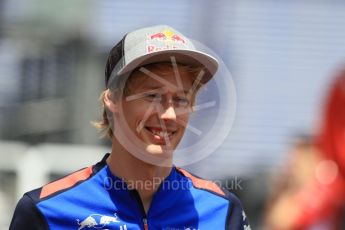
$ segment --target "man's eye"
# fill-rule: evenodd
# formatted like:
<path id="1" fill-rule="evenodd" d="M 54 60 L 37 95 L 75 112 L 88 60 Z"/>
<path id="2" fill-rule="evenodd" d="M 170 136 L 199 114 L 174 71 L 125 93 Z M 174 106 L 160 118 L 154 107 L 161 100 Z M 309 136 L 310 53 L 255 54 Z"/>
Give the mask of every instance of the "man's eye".
<path id="1" fill-rule="evenodd" d="M 189 106 L 190 105 L 190 101 L 186 98 L 179 97 L 178 99 L 177 97 L 177 102 L 179 106 L 184 106 L 182 107 Z"/>
<path id="2" fill-rule="evenodd" d="M 150 94 L 146 94 L 145 97 L 148 99 L 153 101 L 154 100 L 160 101 L 162 98 L 162 96 L 160 94 L 156 93 L 148 93 Z"/>

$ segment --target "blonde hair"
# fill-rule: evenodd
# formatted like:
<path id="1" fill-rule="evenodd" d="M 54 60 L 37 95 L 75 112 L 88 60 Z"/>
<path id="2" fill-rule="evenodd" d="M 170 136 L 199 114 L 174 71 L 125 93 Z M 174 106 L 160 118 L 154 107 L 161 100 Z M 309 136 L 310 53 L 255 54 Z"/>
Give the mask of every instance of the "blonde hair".
<path id="1" fill-rule="evenodd" d="M 131 83 L 135 78 L 134 76 L 140 71 L 138 67 L 137 69 L 133 71 L 131 75 L 127 77 L 123 76 L 116 77 L 117 79 L 105 90 L 101 93 L 99 99 L 101 102 L 101 106 L 100 111 L 101 109 L 102 116 L 100 120 L 95 122 L 92 122 L 93 126 L 99 130 L 103 137 L 107 137 L 111 139 L 114 137 L 112 128 L 113 124 L 112 119 L 108 114 L 110 113 L 107 109 L 104 101 L 105 95 L 108 89 L 113 93 L 115 93 L 115 97 L 119 95 L 118 93 L 123 93 L 124 97 L 125 96 L 129 95 L 130 91 L 130 87 Z M 150 69 L 151 71 L 154 70 L 156 74 L 161 76 L 171 72 L 173 69 L 171 63 L 167 63 L 163 62 L 164 63 L 157 63 L 145 65 L 144 67 Z M 188 73 L 192 75 L 194 79 L 198 76 L 201 71 L 206 71 L 201 67 L 193 67 L 181 64 L 178 64 L 179 69 Z M 195 87 L 195 92 L 192 98 L 193 106 L 195 102 L 196 95 L 199 90 L 203 85 L 201 82 L 197 82 L 196 89 Z"/>

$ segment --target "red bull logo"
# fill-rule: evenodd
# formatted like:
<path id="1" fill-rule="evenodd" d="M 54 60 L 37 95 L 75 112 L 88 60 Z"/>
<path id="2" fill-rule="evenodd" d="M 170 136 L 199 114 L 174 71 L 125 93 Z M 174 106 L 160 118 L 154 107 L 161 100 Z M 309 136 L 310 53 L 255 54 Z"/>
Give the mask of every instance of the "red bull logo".
<path id="1" fill-rule="evenodd" d="M 147 46 L 147 52 L 150 53 L 162 50 L 170 49 L 174 49 L 181 48 L 177 45 L 181 44 L 180 45 L 186 44 L 186 40 L 181 36 L 177 34 L 170 30 L 164 30 L 164 31 L 149 35 L 148 38 L 148 43 L 150 43 L 151 44 Z M 164 42 L 159 44 L 155 43 L 151 43 L 155 41 L 160 42 Z"/>
<path id="2" fill-rule="evenodd" d="M 109 216 L 98 214 L 94 214 L 90 215 L 83 220 L 81 222 L 78 218 L 77 221 L 77 223 L 79 226 L 78 230 L 87 229 L 96 229 L 103 228 L 108 226 L 112 223 L 120 223 L 120 221 L 115 212 L 114 216 Z M 120 230 L 127 230 L 127 226 L 125 225 L 120 225 Z"/>
<path id="3" fill-rule="evenodd" d="M 155 33 L 157 34 L 150 35 L 150 39 L 153 40 L 153 39 L 162 40 L 166 40 L 167 38 L 165 34 L 163 33 Z"/>
<path id="4" fill-rule="evenodd" d="M 148 37 L 152 40 L 156 40 L 167 41 L 179 42 L 185 44 L 186 42 L 182 37 L 177 34 L 176 34 L 170 30 L 166 30 L 155 34 L 153 34 Z"/>
<path id="5" fill-rule="evenodd" d="M 176 34 L 174 34 L 171 38 L 172 40 L 176 42 L 180 42 L 185 43 L 185 40 L 180 36 Z"/>

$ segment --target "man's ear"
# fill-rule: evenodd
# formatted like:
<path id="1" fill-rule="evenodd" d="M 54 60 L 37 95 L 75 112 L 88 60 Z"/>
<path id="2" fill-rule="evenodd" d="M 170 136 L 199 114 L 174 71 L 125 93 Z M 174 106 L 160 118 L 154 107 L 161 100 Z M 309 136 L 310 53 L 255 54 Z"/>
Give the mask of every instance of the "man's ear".
<path id="1" fill-rule="evenodd" d="M 103 100 L 106 108 L 107 109 L 113 113 L 119 112 L 118 111 L 118 104 L 115 99 L 114 96 L 108 88 L 105 92 Z"/>

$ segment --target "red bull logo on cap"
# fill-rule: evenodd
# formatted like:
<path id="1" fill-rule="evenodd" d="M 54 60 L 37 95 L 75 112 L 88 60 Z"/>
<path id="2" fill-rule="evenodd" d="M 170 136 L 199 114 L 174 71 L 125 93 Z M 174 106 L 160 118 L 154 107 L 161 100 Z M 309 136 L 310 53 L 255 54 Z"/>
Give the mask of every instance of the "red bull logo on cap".
<path id="1" fill-rule="evenodd" d="M 149 43 L 147 46 L 147 53 L 150 53 L 162 50 L 172 49 L 176 49 L 181 48 L 181 45 L 186 44 L 186 39 L 170 30 L 164 30 L 164 31 L 149 35 L 147 41 Z"/>

